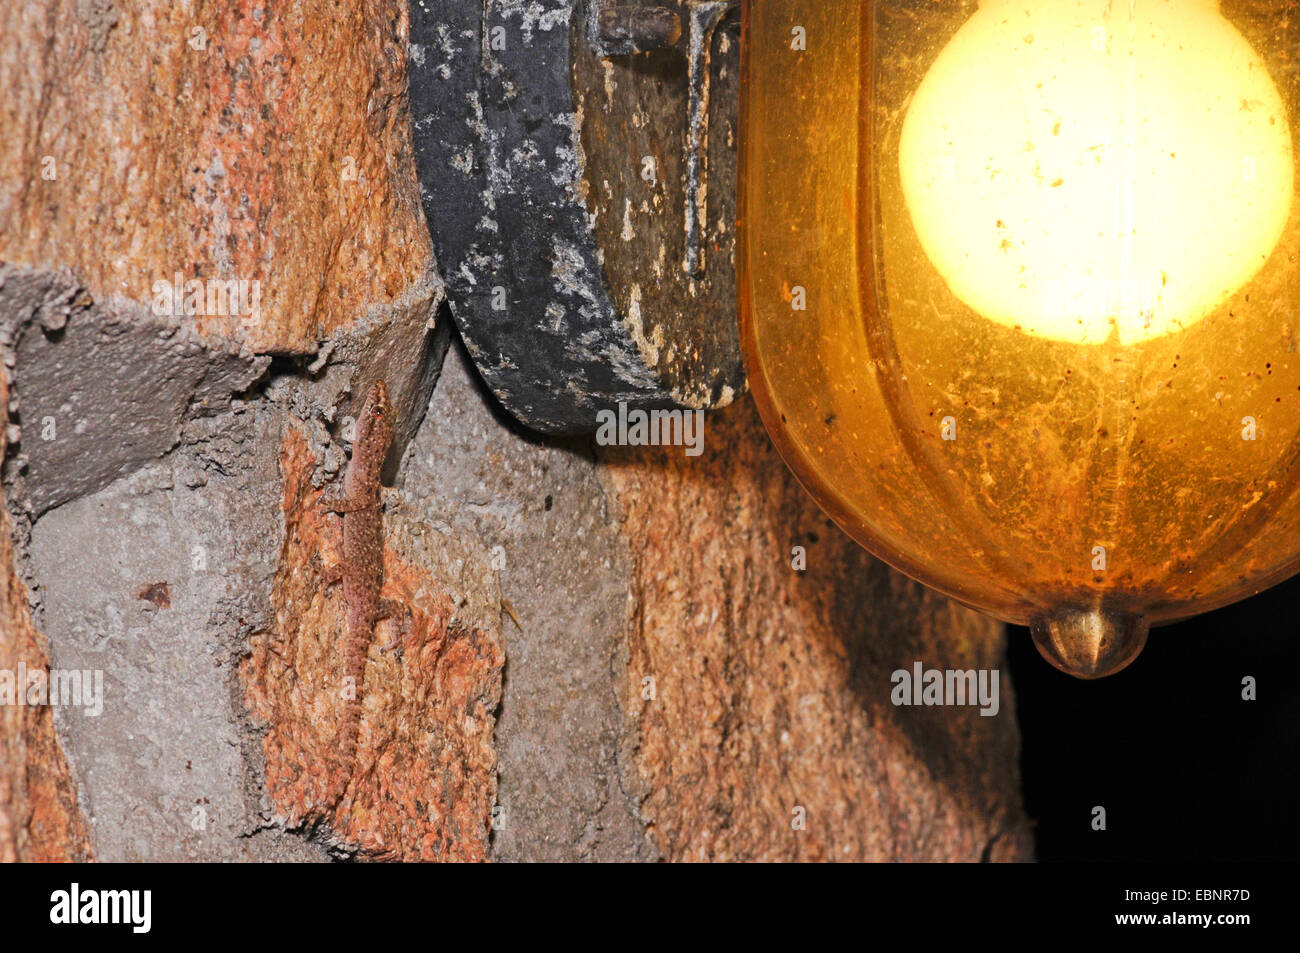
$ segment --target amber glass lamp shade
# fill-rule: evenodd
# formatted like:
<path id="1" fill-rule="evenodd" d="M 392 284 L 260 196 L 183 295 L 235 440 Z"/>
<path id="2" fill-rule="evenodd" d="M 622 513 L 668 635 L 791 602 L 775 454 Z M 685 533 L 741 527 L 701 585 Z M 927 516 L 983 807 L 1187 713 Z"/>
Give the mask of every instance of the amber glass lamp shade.
<path id="1" fill-rule="evenodd" d="M 744 7 L 739 271 L 743 344 L 751 388 L 775 445 L 803 484 L 844 530 L 889 564 L 968 605 L 1031 629 L 1041 652 L 1058 668 L 1086 678 L 1118 671 L 1140 652 L 1150 627 L 1222 606 L 1279 582 L 1300 569 L 1300 362 L 1296 334 L 1298 221 L 1294 137 L 1300 125 L 1300 19 L 1289 26 L 1272 0 L 779 0 L 748 0 Z"/>

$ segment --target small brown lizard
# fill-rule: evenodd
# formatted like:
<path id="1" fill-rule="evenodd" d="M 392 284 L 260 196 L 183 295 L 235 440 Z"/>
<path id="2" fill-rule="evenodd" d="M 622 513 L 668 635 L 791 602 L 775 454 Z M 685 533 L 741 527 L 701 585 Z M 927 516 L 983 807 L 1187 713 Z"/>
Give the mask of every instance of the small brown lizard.
<path id="1" fill-rule="evenodd" d="M 342 515 L 342 560 L 326 572 L 326 588 L 341 582 L 346 609 L 347 643 L 344 654 L 346 675 L 353 679 L 353 693 L 347 704 L 347 719 L 342 732 L 341 749 L 349 767 L 353 762 L 359 732 L 363 686 L 367 654 L 378 621 L 404 614 L 405 606 L 380 598 L 384 579 L 380 482 L 383 465 L 393 437 L 396 418 L 383 379 L 373 385 L 356 421 L 351 457 L 344 483 L 344 497 L 322 498 L 320 507 Z M 399 632 L 382 650 L 386 652 L 399 647 L 402 637 Z"/>

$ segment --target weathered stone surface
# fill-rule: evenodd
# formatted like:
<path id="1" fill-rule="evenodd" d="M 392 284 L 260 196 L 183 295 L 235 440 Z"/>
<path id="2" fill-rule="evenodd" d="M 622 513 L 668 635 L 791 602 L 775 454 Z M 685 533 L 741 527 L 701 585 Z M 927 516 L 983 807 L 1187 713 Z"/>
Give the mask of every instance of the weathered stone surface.
<path id="1" fill-rule="evenodd" d="M 482 541 L 498 566 L 502 596 L 511 607 L 500 622 L 508 665 L 495 738 L 499 759 L 498 825 L 493 833 L 491 858 L 504 861 L 649 860 L 658 855 L 636 814 L 636 797 L 623 789 L 620 763 L 623 721 L 611 672 L 621 667 L 630 605 L 630 558 L 611 517 L 587 441 L 542 440 L 510 421 L 486 393 L 459 346 L 448 357 L 426 420 L 407 457 L 402 489 L 431 523 Z"/>
<path id="2" fill-rule="evenodd" d="M 747 398 L 726 411 L 708 414 L 704 455 L 687 458 L 681 448 L 602 449 L 601 468 L 636 567 L 630 584 L 636 600 L 628 638 L 630 655 L 620 683 L 639 781 L 627 783 L 646 792 L 641 814 L 665 858 L 679 860 L 937 860 L 1028 859 L 1031 848 L 1018 790 L 1018 737 L 1009 682 L 1004 671 L 999 715 L 983 718 L 975 708 L 897 708 L 890 702 L 890 673 L 922 660 L 928 668 L 1003 668 L 1004 644 L 1000 625 L 926 590 L 867 555 L 831 524 L 796 484 L 768 441 Z M 795 545 L 806 550 L 807 572 L 791 568 Z M 806 830 L 793 829 L 798 808 L 806 815 Z"/>
<path id="3" fill-rule="evenodd" d="M 492 739 L 504 661 L 498 635 L 499 591 L 485 552 L 410 515 L 388 514 L 384 596 L 410 607 L 410 621 L 390 620 L 379 625 L 359 691 L 362 713 L 355 764 L 344 763 L 338 742 L 347 712 L 342 681 L 348 636 L 340 587 L 325 590 L 322 571 L 339 559 L 339 530 L 318 506 L 321 495 L 308 480 L 317 464 L 302 433 L 290 427 L 283 447 L 285 542 L 274 589 L 275 623 L 251 639 L 251 653 L 240 668 L 249 709 L 265 728 L 266 787 L 278 820 L 291 828 L 318 830 L 326 844 L 340 851 L 378 859 L 421 860 L 481 860 L 486 856 L 496 787 L 496 752 Z M 404 628 L 401 658 L 378 651 L 393 635 Z"/>
<path id="4" fill-rule="evenodd" d="M 14 360 L 15 396 L 20 400 L 16 417 L 23 429 L 20 445 L 23 488 L 35 515 L 95 491 L 159 458 L 179 443 L 187 416 L 212 416 L 229 407 L 231 397 L 248 389 L 265 371 L 270 358 L 257 357 L 218 338 L 206 341 L 176 320 L 157 317 L 141 305 L 120 301 L 113 304 L 97 304 L 65 269 L 55 272 L 0 266 L 0 311 L 5 347 Z"/>
<path id="5" fill-rule="evenodd" d="M 193 328 L 206 335 L 238 339 L 257 352 L 311 353 L 322 338 L 357 321 L 370 305 L 396 298 L 431 267 L 431 245 L 423 222 L 411 153 L 406 82 L 407 4 L 402 0 L 375 0 L 342 6 L 322 0 L 277 5 L 248 0 L 196 0 L 192 3 L 49 0 L 9 8 L 0 42 L 0 182 L 0 262 L 41 267 L 55 264 L 71 268 L 96 300 L 119 295 L 138 302 L 154 302 L 155 281 L 233 279 L 260 283 L 260 303 L 253 313 L 194 315 Z"/>
<path id="6" fill-rule="evenodd" d="M 74 710 L 56 709 L 55 723 L 73 769 L 100 859 L 115 861 L 251 860 L 256 859 L 321 860 L 322 853 L 299 838 L 269 827 L 270 816 L 233 671 L 249 635 L 270 618 L 270 590 L 282 531 L 275 452 L 282 424 L 282 408 L 258 400 L 233 402 L 221 415 L 189 421 L 169 455 L 94 493 L 62 504 L 38 518 L 30 531 L 28 570 L 40 604 L 39 622 L 51 645 L 51 663 L 62 668 L 103 671 L 104 711 L 94 718 Z"/>
<path id="7" fill-rule="evenodd" d="M 6 458 L 6 495 L 16 521 L 17 565 L 57 663 L 103 669 L 108 697 L 102 718 L 55 712 L 52 720 L 68 756 L 99 857 L 117 860 L 321 859 L 318 846 L 274 826 L 275 808 L 263 787 L 260 736 L 252 737 L 233 665 L 253 632 L 267 630 L 283 526 L 277 458 L 286 411 L 315 422 L 315 447 L 353 411 L 351 397 L 383 374 L 404 422 L 394 457 L 420 424 L 448 337 L 431 319 L 443 295 L 418 200 L 405 91 L 406 3 L 390 0 L 340 8 L 320 2 L 268 7 L 243 0 L 203 0 L 187 5 L 49 0 L 9 10 L 0 43 L 0 114 L 8 134 L 0 145 L 0 324 L 21 440 Z M 198 314 L 158 306 L 155 283 L 203 281 Z M 343 461 L 334 447 L 322 477 Z M 303 380 L 304 388 L 278 388 L 285 378 Z"/>
<path id="8" fill-rule="evenodd" d="M 330 420 L 338 431 L 341 419 L 357 413 L 372 384 L 381 377 L 385 380 L 398 422 L 385 475 L 391 478 L 407 446 L 423 420 L 453 331 L 450 320 L 437 321 L 436 315 L 443 293 L 441 280 L 433 272 L 414 283 L 408 291 L 394 301 L 373 308 L 351 330 L 332 339 L 313 364 L 325 364 L 325 386 L 317 391 L 310 389 L 299 392 L 299 397 L 306 397 L 310 406 L 302 407 L 305 413 Z"/>
<path id="9" fill-rule="evenodd" d="M 88 860 L 94 856 L 89 830 L 77 801 L 76 788 L 55 732 L 50 706 L 22 706 L 11 703 L 0 704 L 0 862 Z M 0 507 L 0 572 L 4 576 L 0 589 L 0 669 L 15 680 L 21 664 L 28 671 L 48 671 L 46 643 L 31 621 L 26 588 L 16 572 L 9 514 Z M 4 450 L 7 419 L 8 386 L 0 374 L 0 453 Z M 10 682 L 14 690 L 27 688 Z"/>

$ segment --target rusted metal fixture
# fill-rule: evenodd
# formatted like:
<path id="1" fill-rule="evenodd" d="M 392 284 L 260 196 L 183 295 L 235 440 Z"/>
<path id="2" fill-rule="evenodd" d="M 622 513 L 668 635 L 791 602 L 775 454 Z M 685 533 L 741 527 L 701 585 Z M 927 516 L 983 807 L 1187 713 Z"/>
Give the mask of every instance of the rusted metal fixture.
<path id="1" fill-rule="evenodd" d="M 628 55 L 673 46 L 681 37 L 681 19 L 671 7 L 634 4 L 610 4 L 598 9 L 596 17 L 596 52 L 602 56 Z"/>
<path id="2" fill-rule="evenodd" d="M 445 0 L 411 6 L 410 85 L 422 197 L 453 315 L 483 378 L 508 410 L 531 428 L 577 434 L 597 428 L 597 411 L 614 405 L 713 408 L 728 404 L 745 386 L 738 344 L 733 253 L 738 85 L 737 0 L 662 0 L 656 3 L 606 3 L 588 0 Z"/>

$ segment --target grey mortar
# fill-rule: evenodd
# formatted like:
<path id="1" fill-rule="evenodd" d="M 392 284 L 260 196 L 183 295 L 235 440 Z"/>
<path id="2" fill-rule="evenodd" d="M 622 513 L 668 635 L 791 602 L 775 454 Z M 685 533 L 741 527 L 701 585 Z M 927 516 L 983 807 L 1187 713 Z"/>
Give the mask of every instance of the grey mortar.
<path id="1" fill-rule="evenodd" d="M 426 418 L 404 461 L 403 497 L 431 524 L 478 538 L 498 559 L 502 597 L 511 603 L 522 630 L 506 615 L 501 626 L 507 662 L 496 736 L 499 759 L 499 802 L 505 824 L 494 831 L 493 860 L 651 860 L 658 856 L 637 814 L 638 800 L 625 783 L 623 717 L 614 689 L 621 679 L 631 607 L 631 561 L 607 505 L 586 440 L 542 439 L 506 420 L 473 371 L 459 344 L 449 355 Z"/>

